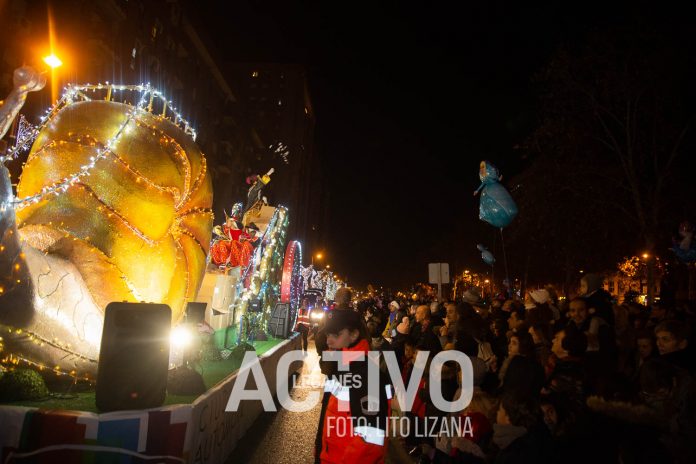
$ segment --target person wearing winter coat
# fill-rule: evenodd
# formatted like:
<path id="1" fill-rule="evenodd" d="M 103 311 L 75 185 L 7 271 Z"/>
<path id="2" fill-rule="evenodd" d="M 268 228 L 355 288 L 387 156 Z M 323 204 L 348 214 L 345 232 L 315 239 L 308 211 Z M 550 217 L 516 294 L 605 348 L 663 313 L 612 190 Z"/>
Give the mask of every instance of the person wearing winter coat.
<path id="1" fill-rule="evenodd" d="M 384 462 L 387 448 L 387 431 L 391 394 L 391 386 L 387 384 L 385 376 L 379 373 L 378 398 L 370 396 L 368 390 L 368 351 L 370 351 L 369 335 L 365 335 L 362 329 L 364 322 L 357 312 L 349 310 L 334 310 L 327 312 L 324 330 L 329 350 L 337 351 L 342 364 L 347 366 L 347 371 L 336 369 L 335 374 L 326 380 L 316 446 L 318 461 L 323 464 L 355 463 L 376 464 Z M 361 354 L 365 359 L 360 360 Z"/>

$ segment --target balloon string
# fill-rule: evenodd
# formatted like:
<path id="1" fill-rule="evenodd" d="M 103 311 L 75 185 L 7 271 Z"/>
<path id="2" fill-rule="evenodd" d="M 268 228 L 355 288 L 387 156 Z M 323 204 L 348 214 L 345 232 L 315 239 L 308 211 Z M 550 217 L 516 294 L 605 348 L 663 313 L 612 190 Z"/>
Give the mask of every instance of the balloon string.
<path id="1" fill-rule="evenodd" d="M 492 267 L 491 276 L 491 299 L 493 299 L 494 298 L 495 288 L 494 284 L 495 280 L 495 260 L 491 266 Z M 497 238 L 495 232 L 493 234 L 493 244 L 492 248 L 494 257 L 497 254 L 496 250 L 496 246 Z"/>
<path id="2" fill-rule="evenodd" d="M 503 228 L 500 228 L 501 242 L 502 249 L 503 253 L 504 266 L 505 272 L 505 278 L 508 283 L 507 288 L 507 292 L 508 299 L 512 297 L 511 287 L 511 283 L 509 279 L 508 270 L 508 266 L 505 247 L 503 231 Z"/>

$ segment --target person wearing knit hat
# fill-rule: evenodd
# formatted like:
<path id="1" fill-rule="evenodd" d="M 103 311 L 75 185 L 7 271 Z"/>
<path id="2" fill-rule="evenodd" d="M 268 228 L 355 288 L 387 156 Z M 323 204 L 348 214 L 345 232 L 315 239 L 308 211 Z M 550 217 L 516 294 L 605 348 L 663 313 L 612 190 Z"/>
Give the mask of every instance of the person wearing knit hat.
<path id="1" fill-rule="evenodd" d="M 388 339 L 395 337 L 397 333 L 397 326 L 405 315 L 404 311 L 400 310 L 400 304 L 396 301 L 391 301 L 388 306 L 390 312 L 387 323 L 382 336 Z"/>

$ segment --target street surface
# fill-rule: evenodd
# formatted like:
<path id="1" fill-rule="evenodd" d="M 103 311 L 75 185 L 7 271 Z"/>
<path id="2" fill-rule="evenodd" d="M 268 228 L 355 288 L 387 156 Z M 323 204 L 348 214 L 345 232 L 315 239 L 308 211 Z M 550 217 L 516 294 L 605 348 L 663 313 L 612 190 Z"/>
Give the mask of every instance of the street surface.
<path id="1" fill-rule="evenodd" d="M 263 413 L 240 441 L 227 464 L 310 464 L 314 462 L 313 451 L 321 407 L 320 401 L 312 410 L 302 413 L 291 412 L 281 408 L 277 404 L 278 412 Z M 319 368 L 318 359 L 313 340 L 310 340 L 307 356 L 290 394 L 295 401 L 303 401 L 311 391 L 323 392 L 323 376 Z M 398 444 L 391 439 L 386 462 L 392 464 L 410 464 L 414 462 Z"/>

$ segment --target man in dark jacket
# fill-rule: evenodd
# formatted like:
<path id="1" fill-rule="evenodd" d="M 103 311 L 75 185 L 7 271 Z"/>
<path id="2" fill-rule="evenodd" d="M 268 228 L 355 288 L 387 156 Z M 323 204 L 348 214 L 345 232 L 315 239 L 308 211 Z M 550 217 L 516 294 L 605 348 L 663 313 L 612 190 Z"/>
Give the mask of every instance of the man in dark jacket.
<path id="1" fill-rule="evenodd" d="M 428 347 L 433 354 L 437 354 L 442 349 L 439 339 L 435 333 L 431 320 L 431 312 L 429 307 L 425 305 L 422 305 L 417 308 L 415 318 L 415 324 L 411 327 L 410 336 L 412 339 L 416 341 L 416 345 Z"/>

